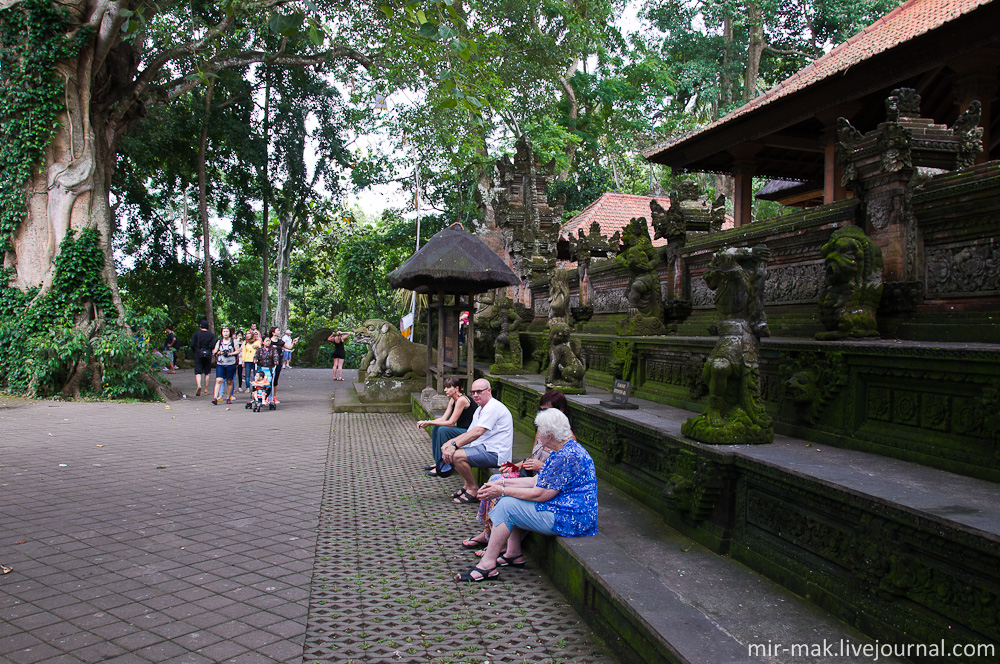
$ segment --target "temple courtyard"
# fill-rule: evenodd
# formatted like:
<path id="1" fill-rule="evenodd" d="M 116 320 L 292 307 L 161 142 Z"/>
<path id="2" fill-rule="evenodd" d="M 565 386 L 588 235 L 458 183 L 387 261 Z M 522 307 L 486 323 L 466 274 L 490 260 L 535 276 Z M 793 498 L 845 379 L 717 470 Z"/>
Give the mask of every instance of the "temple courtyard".
<path id="1" fill-rule="evenodd" d="M 526 569 L 504 568 L 499 582 L 458 586 L 451 578 L 475 562 L 459 541 L 478 531 L 474 507 L 453 505 L 447 496 L 461 484 L 457 476 L 439 480 L 422 476 L 430 441 L 409 413 L 338 413 L 333 406 L 351 401 L 352 384 L 331 382 L 328 370 L 291 369 L 283 378 L 278 410 L 253 413 L 240 404 L 212 406 L 206 396 L 165 403 L 73 403 L 0 399 L 0 562 L 12 569 L 0 577 L 0 661 L 20 664 L 95 662 L 303 662 L 690 662 L 694 664 L 872 662 L 873 641 L 820 607 L 664 523 L 663 518 L 605 480 L 600 483 L 600 534 L 596 537 L 531 539 Z M 873 505 L 881 503 L 928 515 L 947 501 L 950 518 L 967 528 L 994 530 L 998 521 L 989 483 L 779 435 L 771 446 L 732 446 L 731 454 L 845 490 Z M 687 412 L 639 399 L 640 409 L 617 415 L 671 435 Z M 541 387 L 540 376 L 526 376 L 507 381 L 501 389 L 530 392 Z M 592 408 L 602 396 L 594 393 L 570 398 L 575 408 Z M 515 442 L 515 457 L 524 456 L 532 443 L 522 430 Z M 876 661 L 906 661 L 882 654 Z"/>
<path id="2" fill-rule="evenodd" d="M 460 479 L 433 480 L 419 471 L 429 458 L 428 437 L 408 414 L 332 414 L 330 371 L 292 369 L 283 374 L 278 410 L 253 414 L 240 404 L 212 406 L 207 397 L 164 403 L 73 403 L 0 400 L 0 562 L 13 570 L 0 577 L 0 661 L 7 663 L 284 662 L 614 662 L 590 630 L 536 566 L 504 572 L 501 582 L 461 587 L 450 579 L 476 560 L 458 544 L 476 531 L 474 507 L 453 505 L 448 498 Z"/>

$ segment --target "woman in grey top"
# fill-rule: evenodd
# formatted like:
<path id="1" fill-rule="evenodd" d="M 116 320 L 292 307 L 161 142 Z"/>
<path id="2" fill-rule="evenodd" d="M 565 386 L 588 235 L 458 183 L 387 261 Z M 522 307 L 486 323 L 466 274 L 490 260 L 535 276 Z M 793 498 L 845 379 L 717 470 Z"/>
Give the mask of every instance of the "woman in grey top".
<path id="1" fill-rule="evenodd" d="M 237 365 L 237 357 L 239 350 L 234 339 L 232 328 L 225 326 L 222 330 L 222 337 L 217 341 L 213 352 L 217 359 L 215 395 L 219 395 L 219 388 L 224 380 L 226 384 L 226 403 L 232 403 L 232 395 Z M 218 404 L 218 398 L 212 398 L 213 405 Z"/>

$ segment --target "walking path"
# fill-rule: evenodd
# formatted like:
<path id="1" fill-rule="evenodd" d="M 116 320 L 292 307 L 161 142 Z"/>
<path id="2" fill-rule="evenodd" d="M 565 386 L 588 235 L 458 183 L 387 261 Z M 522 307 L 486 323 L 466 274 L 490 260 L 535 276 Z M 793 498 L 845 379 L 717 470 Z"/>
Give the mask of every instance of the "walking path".
<path id="1" fill-rule="evenodd" d="M 0 661 L 16 664 L 270 662 L 614 662 L 593 639 L 586 625 L 537 569 L 504 570 L 501 582 L 469 586 L 453 584 L 451 577 L 475 562 L 457 543 L 477 530 L 473 507 L 452 505 L 446 498 L 461 480 L 424 478 L 418 470 L 429 459 L 429 439 L 407 415 L 331 414 L 330 397 L 335 386 L 326 370 L 292 369 L 282 373 L 278 411 L 249 412 L 240 404 L 212 406 L 207 396 L 168 404 L 108 404 L 4 401 L 0 414 L 0 560 L 14 570 L 0 577 Z"/>

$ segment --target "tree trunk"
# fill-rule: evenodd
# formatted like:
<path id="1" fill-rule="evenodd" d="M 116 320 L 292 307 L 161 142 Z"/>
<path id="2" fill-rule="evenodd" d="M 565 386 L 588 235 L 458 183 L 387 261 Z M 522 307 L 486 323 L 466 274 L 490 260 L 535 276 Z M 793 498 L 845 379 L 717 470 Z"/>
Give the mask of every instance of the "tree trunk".
<path id="1" fill-rule="evenodd" d="M 747 64 L 744 74 L 743 89 L 743 101 L 748 101 L 757 96 L 757 83 L 759 75 L 760 63 L 765 44 L 763 30 L 762 10 L 758 0 L 747 1 L 746 10 L 747 14 L 746 20 L 749 31 L 749 42 Z"/>
<path id="2" fill-rule="evenodd" d="M 259 330 L 266 330 L 268 322 L 269 304 L 269 209 L 270 191 L 269 168 L 269 153 L 268 146 L 270 138 L 269 110 L 270 94 L 270 84 L 269 69 L 265 64 L 265 91 L 263 117 L 263 135 L 265 139 L 265 149 L 262 182 L 262 240 L 261 244 L 262 264 L 262 289 L 259 325 Z"/>
<path id="3" fill-rule="evenodd" d="M 65 81 L 64 110 L 58 114 L 55 129 L 38 170 L 26 184 L 26 215 L 13 234 L 10 250 L 4 255 L 4 266 L 12 270 L 8 285 L 23 291 L 33 287 L 41 287 L 35 301 L 52 289 L 55 272 L 54 260 L 67 233 L 93 229 L 98 232 L 103 262 L 101 277 L 110 290 L 111 304 L 118 312 L 118 325 L 124 326 L 124 310 L 119 291 L 112 247 L 114 221 L 109 192 L 112 174 L 116 164 L 118 138 L 132 118 L 112 119 L 92 98 L 96 54 L 101 50 L 103 33 L 84 46 L 77 58 L 60 62 L 56 69 L 58 77 Z M 86 301 L 74 321 L 74 328 L 90 340 L 102 334 L 111 319 L 94 302 Z M 69 396 L 78 396 L 82 379 L 90 372 L 91 380 L 99 388 L 103 369 L 98 361 L 74 364 L 60 391 Z M 101 68 L 107 85 L 107 71 L 118 72 L 130 55 L 126 50 L 100 54 L 102 61 L 95 66 Z M 155 385 L 148 385 L 156 394 L 169 399 L 179 398 L 179 392 L 147 375 Z"/>
<path id="4" fill-rule="evenodd" d="M 214 312 L 212 292 L 211 258 L 208 210 L 207 205 L 207 191 L 206 158 L 208 138 L 208 128 L 211 111 L 211 104 L 214 87 L 214 77 L 209 79 L 204 106 L 204 114 L 198 154 L 199 208 L 201 222 L 204 257 L 203 268 L 205 284 L 205 300 L 206 318 L 208 322 L 208 329 L 214 333 Z"/>
<path id="5" fill-rule="evenodd" d="M 288 270 L 290 262 L 291 244 L 291 237 L 295 223 L 293 219 L 289 219 L 287 214 L 280 217 L 279 226 L 278 248 L 276 258 L 277 283 L 276 290 L 276 304 L 274 325 L 280 328 L 283 333 L 288 327 L 289 312 L 288 295 L 290 284 L 290 276 Z"/>
<path id="6" fill-rule="evenodd" d="M 732 17 L 727 10 L 724 15 L 723 34 L 724 39 L 723 68 L 721 86 L 721 98 L 720 103 L 715 112 L 716 119 L 722 115 L 722 109 L 726 109 L 733 102 L 733 84 L 730 69 L 732 65 L 732 49 L 734 36 L 733 31 Z"/>
<path id="7" fill-rule="evenodd" d="M 563 89 L 566 100 L 569 106 L 568 113 L 568 117 L 570 121 L 570 129 L 576 131 L 576 122 L 578 118 L 578 103 L 575 91 L 569 79 L 576 73 L 580 61 L 576 59 L 564 75 L 560 75 L 558 80 Z M 557 180 L 564 181 L 569 180 L 569 175 L 573 165 L 577 148 L 577 144 L 571 141 L 565 146 L 565 153 L 567 157 L 567 167 L 556 174 Z"/>

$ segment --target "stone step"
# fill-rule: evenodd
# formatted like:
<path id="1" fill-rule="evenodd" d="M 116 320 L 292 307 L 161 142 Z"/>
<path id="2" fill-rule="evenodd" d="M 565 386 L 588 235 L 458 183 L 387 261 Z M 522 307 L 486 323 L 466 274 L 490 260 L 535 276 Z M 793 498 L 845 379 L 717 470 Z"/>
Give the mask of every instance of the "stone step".
<path id="1" fill-rule="evenodd" d="M 681 436 L 681 425 L 692 412 L 639 399 L 639 411 L 609 411 L 597 405 L 606 395 L 594 389 L 588 395 L 569 396 L 574 429 L 594 458 L 601 482 L 653 510 L 658 524 L 706 546 L 715 556 L 727 556 L 808 599 L 810 604 L 844 620 L 883 643 L 911 643 L 982 644 L 1000 649 L 995 605 L 1000 593 L 1000 503 L 996 499 L 997 484 L 866 452 L 827 446 L 779 435 L 771 445 L 706 446 Z M 500 379 L 500 398 L 515 413 L 515 428 L 528 434 L 536 396 L 544 387 L 539 376 Z M 576 592 L 584 611 L 599 617 L 604 614 L 585 608 L 598 583 L 581 596 L 578 581 L 562 585 L 569 596 Z M 607 534 L 623 519 L 608 513 L 609 502 L 601 502 L 601 524 Z M 914 657 L 919 662 L 965 664 L 966 657 Z M 579 566 L 567 551 L 560 560 L 571 569 Z M 625 534 L 614 534 L 613 543 L 623 547 Z"/>
<path id="2" fill-rule="evenodd" d="M 874 659 L 858 649 L 876 647 L 871 639 L 802 598 L 727 557 L 717 555 L 664 524 L 659 515 L 602 482 L 599 493 L 601 534 L 589 538 L 549 538 L 534 536 L 526 540 L 526 548 L 623 662 L 665 662 L 689 664 L 745 664 L 763 662 L 774 664 L 828 664 L 833 660 L 847 664 L 869 664 Z M 907 661 L 889 656 L 877 660 L 890 663 Z"/>

